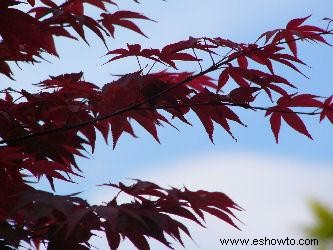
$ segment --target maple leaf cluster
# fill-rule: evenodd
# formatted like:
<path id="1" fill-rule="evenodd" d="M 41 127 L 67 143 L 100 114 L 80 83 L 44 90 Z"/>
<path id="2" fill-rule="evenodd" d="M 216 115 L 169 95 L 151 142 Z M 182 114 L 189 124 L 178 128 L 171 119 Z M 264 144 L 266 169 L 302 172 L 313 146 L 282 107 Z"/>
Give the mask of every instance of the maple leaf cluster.
<path id="1" fill-rule="evenodd" d="M 0 203 L 0 249 L 16 249 L 24 242 L 37 248 L 44 242 L 48 249 L 91 249 L 89 241 L 95 231 L 103 231 L 111 249 L 117 249 L 122 238 L 127 238 L 139 249 L 149 249 L 147 238 L 153 238 L 172 249 L 166 235 L 182 244 L 181 232 L 191 237 L 187 227 L 172 215 L 176 215 L 203 226 L 204 212 L 212 215 L 237 228 L 233 211 L 242 209 L 223 193 L 172 188 L 166 189 L 148 181 L 134 180 L 134 184 L 104 184 L 132 197 L 129 203 L 118 203 L 119 194 L 104 205 L 91 205 L 76 194 L 63 196 L 35 189 L 28 184 L 31 176 L 38 180 L 45 176 L 55 191 L 54 179 L 71 182 L 73 177 L 82 177 L 82 172 L 75 160 L 79 156 L 84 157 L 88 145 L 94 153 L 97 132 L 101 133 L 107 143 L 111 134 L 114 148 L 123 132 L 135 136 L 132 119 L 144 128 L 158 141 L 158 127 L 166 124 L 172 126 L 172 119 L 178 119 L 186 124 L 192 124 L 187 119 L 187 113 L 194 112 L 202 123 L 211 141 L 213 141 L 214 124 L 218 125 L 234 138 L 230 124 L 235 123 L 245 126 L 237 113 L 237 109 L 265 110 L 277 143 L 282 119 L 294 130 L 312 139 L 300 115 L 320 115 L 320 120 L 327 119 L 333 124 L 333 97 L 323 97 L 312 94 L 294 92 L 297 86 L 284 77 L 276 73 L 276 67 L 285 66 L 301 74 L 299 66 L 306 64 L 299 58 L 297 44 L 308 41 L 329 45 L 325 37 L 332 34 L 331 30 L 305 24 L 309 17 L 292 20 L 283 28 L 263 33 L 254 44 L 239 43 L 220 37 L 189 38 L 158 49 L 142 48 L 140 44 L 127 44 L 126 48 L 110 49 L 106 54 L 109 58 L 107 63 L 129 57 L 151 61 L 152 65 L 149 70 L 141 68 L 103 85 L 85 81 L 82 72 L 52 76 L 35 84 L 40 90 L 33 93 L 23 90 L 16 90 L 11 87 L 2 89 L 0 99 Z M 106 45 L 109 38 L 114 38 L 116 25 L 146 36 L 133 20 L 138 19 L 151 20 L 142 14 L 127 10 L 108 11 L 117 5 L 116 1 L 106 0 L 67 0 L 60 5 L 50 0 L 26 0 L 31 7 L 26 13 L 19 8 L 22 2 L 14 0 L 3 0 L 0 4 L 0 72 L 4 77 L 13 78 L 11 62 L 37 63 L 46 54 L 58 56 L 54 38 L 59 36 L 74 40 L 81 39 L 86 42 L 85 30 L 90 29 Z M 196 64 L 201 68 L 199 72 L 179 71 L 178 61 Z M 99 20 L 85 12 L 88 3 L 101 11 Z M 274 104 L 267 107 L 256 106 L 257 96 L 262 96 Z M 155 63 L 167 68 L 161 71 L 154 71 Z M 201 63 L 207 61 L 212 64 L 204 70 Z M 214 72 L 219 73 L 216 81 L 210 74 Z M 311 111 L 298 111 L 300 107 Z"/>

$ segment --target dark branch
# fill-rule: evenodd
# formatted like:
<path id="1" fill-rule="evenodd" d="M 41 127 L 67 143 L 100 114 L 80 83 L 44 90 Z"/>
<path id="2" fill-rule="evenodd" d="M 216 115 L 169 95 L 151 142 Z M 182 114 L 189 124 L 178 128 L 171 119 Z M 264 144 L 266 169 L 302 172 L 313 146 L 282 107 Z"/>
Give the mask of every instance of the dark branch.
<path id="1" fill-rule="evenodd" d="M 194 75 L 191 75 L 185 79 L 154 95 L 138 103 L 135 103 L 127 107 L 125 107 L 109 114 L 97 117 L 77 124 L 69 125 L 62 127 L 51 129 L 29 134 L 0 140 L 0 144 L 6 144 L 25 140 L 45 135 L 68 131 L 80 128 L 88 125 L 93 124 L 99 121 L 105 120 L 118 115 L 134 110 L 138 110 L 144 104 L 148 103 L 161 96 L 176 88 L 197 78 L 220 69 L 220 67 L 227 64 L 241 56 L 264 48 L 273 44 L 265 44 L 266 45 L 252 49 L 248 51 L 242 51 L 236 55 L 228 58 L 227 56 L 223 57 L 220 61 L 212 65 L 208 68 Z M 269 108 L 261 107 L 253 107 L 248 105 L 227 103 L 230 106 L 235 106 L 244 108 L 248 109 L 261 110 L 266 110 Z M 290 42 L 305 39 L 300 37 L 299 37 L 294 39 L 286 41 L 280 42 L 274 44 L 275 45 L 285 44 Z M 296 112 L 296 111 L 292 113 L 307 115 L 317 115 L 319 112 Z M 313 36 L 325 35 L 332 34 L 333 29 L 328 31 L 320 32 Z M 217 105 L 217 103 L 203 104 L 196 104 L 199 105 Z M 167 107 L 170 108 L 176 108 L 174 107 Z M 227 105 L 225 103 L 221 105 Z"/>
<path id="2" fill-rule="evenodd" d="M 139 110 L 148 110 L 169 109 L 173 109 L 181 107 L 189 107 L 189 108 L 197 106 L 227 106 L 238 107 L 246 109 L 250 109 L 255 111 L 258 110 L 263 111 L 267 111 L 269 110 L 273 112 L 282 113 L 291 113 L 303 115 L 318 115 L 322 112 L 315 111 L 309 112 L 297 111 L 293 111 L 276 108 L 272 107 L 268 107 L 252 106 L 248 104 L 237 103 L 221 102 L 201 102 L 199 103 L 182 104 L 176 105 L 166 105 L 150 107 L 140 107 L 136 109 Z"/>
<path id="3" fill-rule="evenodd" d="M 11 143 L 22 141 L 30 139 L 41 136 L 46 135 L 77 129 L 95 123 L 99 121 L 105 120 L 118 115 L 123 114 L 130 111 L 137 110 L 150 110 L 167 109 L 171 109 L 179 107 L 209 106 L 210 105 L 221 105 L 228 106 L 239 107 L 247 109 L 266 111 L 269 109 L 274 112 L 287 113 L 292 113 L 304 115 L 318 115 L 321 113 L 315 111 L 309 112 L 293 111 L 281 110 L 277 108 L 275 109 L 271 107 L 265 107 L 253 106 L 246 104 L 237 103 L 217 102 L 208 102 L 185 104 L 180 104 L 176 106 L 170 105 L 159 106 L 151 107 L 141 107 L 142 104 L 146 103 L 146 101 L 136 104 L 134 104 L 126 108 L 120 109 L 119 110 L 106 115 L 100 116 L 90 120 L 80 123 L 58 128 L 46 130 L 21 136 L 5 139 L 0 141 L 0 144 Z"/>

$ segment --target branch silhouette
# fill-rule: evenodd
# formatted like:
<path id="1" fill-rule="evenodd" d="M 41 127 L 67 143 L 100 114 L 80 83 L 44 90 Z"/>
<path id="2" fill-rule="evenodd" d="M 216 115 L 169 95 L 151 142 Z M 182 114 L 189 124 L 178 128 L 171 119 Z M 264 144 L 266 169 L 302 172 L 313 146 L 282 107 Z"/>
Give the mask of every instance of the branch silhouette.
<path id="1" fill-rule="evenodd" d="M 174 89 L 195 79 L 202 76 L 220 69 L 224 65 L 225 65 L 238 58 L 245 55 L 265 48 L 268 46 L 286 44 L 291 42 L 305 39 L 301 37 L 298 37 L 290 40 L 282 41 L 272 44 L 268 44 L 255 48 L 246 51 L 244 50 L 240 51 L 236 55 L 231 57 L 227 56 L 224 57 L 216 63 L 214 63 L 209 67 L 207 69 L 203 70 L 196 74 L 192 75 L 162 91 L 161 91 L 142 101 L 117 110 L 108 114 L 104 115 L 79 123 L 51 129 L 49 129 L 24 135 L 11 137 L 4 139 L 0 140 L 0 144 L 5 144 L 18 142 L 26 140 L 45 135 L 64 132 L 71 130 L 80 128 L 89 125 L 93 124 L 99 121 L 105 120 L 118 115 L 123 114 L 130 111 L 144 109 L 148 108 L 143 108 L 141 106 L 154 100 L 155 99 L 160 97 Z M 187 105 L 187 107 L 195 105 L 199 106 L 202 105 L 223 105 L 230 106 L 239 107 L 247 109 L 267 111 L 270 107 L 265 107 L 253 106 L 237 103 L 209 103 L 204 103 L 188 104 L 182 104 L 179 106 L 162 106 L 149 108 L 147 109 L 163 109 L 181 107 L 181 105 Z M 291 112 L 277 109 L 273 112 L 292 113 L 303 115 L 317 115 L 321 113 L 314 111 L 310 112 L 306 112 L 296 111 Z M 333 29 L 322 32 L 317 33 L 312 37 L 323 35 L 333 35 Z"/>

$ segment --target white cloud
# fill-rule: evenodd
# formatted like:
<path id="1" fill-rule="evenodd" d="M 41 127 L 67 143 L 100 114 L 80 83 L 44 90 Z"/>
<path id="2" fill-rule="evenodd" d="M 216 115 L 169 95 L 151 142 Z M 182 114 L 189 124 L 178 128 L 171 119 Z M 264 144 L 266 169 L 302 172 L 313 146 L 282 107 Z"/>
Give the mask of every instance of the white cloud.
<path id="1" fill-rule="evenodd" d="M 308 208 L 308 200 L 314 198 L 323 201 L 329 204 L 333 204 L 333 197 L 331 193 L 333 189 L 333 169 L 328 165 L 320 164 L 320 165 L 301 162 L 249 153 L 221 153 L 223 154 L 204 155 L 182 160 L 174 163 L 169 163 L 146 172 L 134 174 L 133 176 L 153 181 L 161 185 L 170 185 L 180 187 L 184 185 L 193 190 L 200 189 L 225 192 L 243 207 L 246 211 L 237 214 L 246 225 L 240 225 L 243 231 L 238 231 L 211 217 L 207 217 L 207 229 L 200 228 L 193 224 L 187 223 L 190 227 L 193 237 L 200 248 L 195 245 L 190 239 L 186 240 L 186 249 L 231 249 L 230 247 L 222 247 L 219 241 L 220 238 L 283 238 L 287 237 L 297 239 L 306 237 L 302 234 L 303 226 L 311 223 L 311 213 Z M 250 249 L 314 249 L 314 247 L 272 247 L 263 246 L 259 247 L 250 247 Z M 101 191 L 100 195 L 96 195 L 93 200 L 97 202 L 105 200 L 105 190 Z M 120 249 L 134 249 L 130 243 L 125 242 Z M 100 240 L 97 244 L 101 249 L 106 249 L 106 243 Z M 161 245 L 153 243 L 153 249 L 161 249 Z M 231 247 L 235 249 L 249 249 L 249 247 Z M 175 245 L 176 249 L 181 249 L 180 245 Z"/>

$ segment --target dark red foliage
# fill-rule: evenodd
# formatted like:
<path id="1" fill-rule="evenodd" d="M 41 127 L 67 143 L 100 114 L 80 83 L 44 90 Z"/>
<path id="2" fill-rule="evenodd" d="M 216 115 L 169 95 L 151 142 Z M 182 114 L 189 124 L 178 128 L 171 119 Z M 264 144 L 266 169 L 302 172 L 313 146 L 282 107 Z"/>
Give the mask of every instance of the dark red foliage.
<path id="1" fill-rule="evenodd" d="M 224 194 L 216 192 L 209 192 L 201 190 L 193 192 L 185 188 L 181 190 L 173 188 L 171 189 L 164 189 L 153 183 L 145 181 L 137 180 L 133 185 L 127 186 L 120 182 L 119 184 L 105 184 L 105 185 L 117 188 L 123 192 L 135 198 L 135 203 L 117 205 L 115 198 L 105 206 L 97 206 L 97 213 L 107 220 L 105 222 L 113 233 L 112 237 L 108 237 L 109 245 L 111 249 L 116 249 L 120 242 L 120 236 L 129 238 L 136 247 L 140 249 L 149 249 L 148 242 L 144 236 L 155 238 L 166 246 L 172 248 L 171 244 L 167 240 L 163 234 L 168 234 L 183 245 L 180 233 L 182 231 L 190 237 L 190 233 L 183 224 L 165 214 L 173 214 L 193 221 L 202 226 L 203 226 L 198 217 L 204 219 L 203 211 L 211 214 L 223 220 L 237 228 L 232 219 L 235 217 L 230 209 L 241 210 L 238 206 Z M 116 214 L 110 218 L 110 213 Z"/>
<path id="2" fill-rule="evenodd" d="M 295 86 L 287 79 L 275 73 L 275 69 L 279 63 L 301 74 L 299 66 L 306 64 L 299 59 L 297 44 L 303 41 L 310 41 L 328 44 L 324 37 L 332 32 L 316 26 L 305 25 L 306 18 L 290 20 L 285 29 L 264 32 L 254 44 L 237 43 L 224 38 L 192 38 L 167 45 L 160 49 L 142 48 L 140 44 L 127 44 L 126 48 L 111 49 L 107 54 L 111 57 L 108 62 L 127 57 L 135 57 L 153 61 L 149 70 L 143 69 L 125 75 L 114 81 L 101 85 L 85 81 L 82 72 L 52 76 L 35 84 L 40 90 L 34 93 L 9 87 L 0 91 L 0 249 L 16 249 L 24 242 L 36 248 L 42 243 L 46 243 L 48 249 L 91 249 L 89 242 L 94 230 L 104 232 L 111 249 L 117 249 L 122 239 L 127 238 L 139 249 L 149 249 L 147 238 L 153 238 L 172 249 L 172 245 L 166 238 L 167 234 L 182 244 L 181 232 L 191 237 L 187 227 L 172 215 L 176 215 L 203 226 L 205 212 L 237 228 L 233 211 L 241 208 L 223 193 L 172 188 L 166 189 L 147 181 L 135 180 L 132 185 L 118 184 L 104 184 L 132 197 L 129 203 L 119 203 L 117 195 L 104 205 L 91 205 L 76 194 L 61 196 L 34 189 L 28 184 L 32 177 L 38 180 L 45 175 L 54 191 L 54 179 L 71 182 L 73 177 L 83 175 L 75 160 L 79 156 L 84 157 L 88 146 L 94 151 L 97 131 L 102 134 L 106 142 L 111 133 L 114 147 L 124 132 L 136 137 L 130 120 L 135 121 L 144 128 L 158 141 L 158 126 L 165 124 L 171 125 L 171 119 L 176 118 L 190 125 L 186 117 L 192 110 L 202 123 L 211 141 L 216 123 L 233 137 L 229 121 L 244 125 L 237 114 L 237 108 L 252 110 L 265 110 L 270 119 L 271 127 L 277 143 L 282 120 L 298 132 L 312 138 L 301 118 L 301 114 L 320 115 L 320 120 L 326 118 L 333 124 L 333 106 L 332 97 L 324 98 L 310 94 L 293 93 Z M 58 36 L 78 40 L 77 35 L 86 42 L 85 29 L 89 29 L 98 36 L 105 45 L 110 37 L 114 37 L 116 25 L 146 36 L 133 20 L 152 20 L 144 15 L 127 10 L 108 11 L 117 5 L 116 1 L 106 0 L 68 0 L 62 3 L 50 0 L 26 1 L 32 9 L 26 13 L 17 7 L 23 2 L 12 0 L 1 0 L 0 5 L 0 72 L 3 77 L 13 78 L 10 62 L 22 62 L 35 63 L 46 54 L 58 56 L 54 38 Z M 177 61 L 196 63 L 202 70 L 198 73 L 178 70 Z M 270 107 L 254 106 L 261 93 L 273 103 Z M 100 10 L 100 19 L 94 18 L 87 13 L 87 3 Z M 200 64 L 209 57 L 212 65 L 204 70 Z M 157 72 L 152 69 L 157 62 L 166 69 Z M 209 73 L 219 72 L 218 79 L 214 79 Z M 223 57 L 219 56 L 225 49 L 232 50 Z M 171 67 L 177 71 L 169 72 L 166 67 Z M 310 112 L 298 110 L 310 107 Z"/>
<path id="3" fill-rule="evenodd" d="M 312 95 L 308 94 L 304 94 L 298 95 L 294 94 L 294 95 L 280 97 L 277 102 L 277 106 L 269 108 L 266 113 L 266 116 L 271 115 L 270 121 L 271 123 L 271 127 L 277 142 L 281 124 L 281 118 L 283 118 L 286 123 L 295 130 L 302 134 L 307 136 L 312 139 L 311 136 L 307 130 L 305 125 L 299 116 L 289 108 L 294 107 L 299 107 L 322 108 L 323 104 L 314 98 L 317 98 L 317 96 Z"/>
<path id="4" fill-rule="evenodd" d="M 332 124 L 333 124 L 333 111 L 332 113 L 333 107 L 333 96 L 327 98 L 321 107 L 322 109 L 322 111 L 320 115 L 320 121 L 321 121 L 325 118 L 329 119 Z"/>

